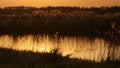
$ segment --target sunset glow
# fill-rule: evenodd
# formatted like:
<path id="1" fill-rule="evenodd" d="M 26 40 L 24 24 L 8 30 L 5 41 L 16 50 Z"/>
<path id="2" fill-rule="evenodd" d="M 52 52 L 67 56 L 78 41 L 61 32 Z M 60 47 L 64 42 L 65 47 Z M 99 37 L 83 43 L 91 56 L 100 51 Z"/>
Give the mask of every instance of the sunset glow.
<path id="1" fill-rule="evenodd" d="M 54 6 L 76 6 L 79 7 L 77 6 L 82 7 L 93 7 L 108 6 L 120 6 L 120 0 L 0 0 L 0 7 L 16 6 L 28 6 L 39 7 Z"/>

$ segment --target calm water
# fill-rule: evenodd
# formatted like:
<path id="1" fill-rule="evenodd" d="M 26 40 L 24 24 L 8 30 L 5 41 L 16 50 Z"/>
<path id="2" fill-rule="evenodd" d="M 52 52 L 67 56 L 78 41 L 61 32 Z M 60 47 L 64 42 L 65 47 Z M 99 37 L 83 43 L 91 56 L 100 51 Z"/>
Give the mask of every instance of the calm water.
<path id="1" fill-rule="evenodd" d="M 110 60 L 115 61 L 115 60 L 120 61 L 120 46 L 114 46 L 114 44 L 111 45 L 111 44 L 102 39 L 98 38 L 96 38 L 92 40 L 86 39 L 88 38 L 76 37 L 72 37 L 68 36 L 60 37 L 59 38 L 54 36 L 52 37 L 51 37 L 47 35 L 30 35 L 20 36 L 14 37 L 10 35 L 3 35 L 1 36 L 0 37 L 0 48 L 6 48 L 15 50 L 24 51 L 30 51 L 37 52 L 42 53 L 40 52 L 44 53 L 48 52 L 49 53 L 53 52 L 53 50 L 58 49 L 58 53 L 59 53 L 63 56 L 70 55 L 70 58 L 75 58 L 79 59 L 95 61 L 98 62 L 105 61 L 109 58 Z"/>

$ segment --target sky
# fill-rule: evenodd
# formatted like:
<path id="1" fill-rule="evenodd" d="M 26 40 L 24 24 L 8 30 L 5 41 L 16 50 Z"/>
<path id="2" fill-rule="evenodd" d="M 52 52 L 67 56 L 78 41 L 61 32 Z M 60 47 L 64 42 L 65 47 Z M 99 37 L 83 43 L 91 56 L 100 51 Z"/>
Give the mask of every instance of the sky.
<path id="1" fill-rule="evenodd" d="M 120 0 L 0 0 L 0 7 L 4 7 L 15 6 L 26 6 L 39 7 L 54 6 L 69 6 L 84 7 L 94 7 L 109 6 L 120 6 Z"/>

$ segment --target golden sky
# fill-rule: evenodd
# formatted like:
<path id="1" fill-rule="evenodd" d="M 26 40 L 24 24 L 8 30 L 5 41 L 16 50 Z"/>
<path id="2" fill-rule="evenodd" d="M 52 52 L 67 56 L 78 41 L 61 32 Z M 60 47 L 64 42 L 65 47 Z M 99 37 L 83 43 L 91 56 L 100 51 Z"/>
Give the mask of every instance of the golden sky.
<path id="1" fill-rule="evenodd" d="M 92 7 L 107 6 L 116 6 L 114 5 L 120 6 L 120 0 L 0 0 L 0 7 L 16 6 L 28 6 L 39 7 L 54 6 L 75 6 L 79 7 L 77 6 L 84 7 L 91 7 L 92 5 Z"/>

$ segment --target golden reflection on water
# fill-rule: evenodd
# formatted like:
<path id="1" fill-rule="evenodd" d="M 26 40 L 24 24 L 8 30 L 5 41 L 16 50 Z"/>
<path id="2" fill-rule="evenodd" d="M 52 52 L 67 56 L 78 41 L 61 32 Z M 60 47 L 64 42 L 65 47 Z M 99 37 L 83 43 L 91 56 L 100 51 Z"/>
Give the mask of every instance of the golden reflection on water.
<path id="1" fill-rule="evenodd" d="M 64 56 L 69 55 L 70 55 L 70 58 L 76 58 L 85 60 L 89 60 L 98 62 L 105 61 L 109 58 L 111 60 L 120 60 L 120 46 L 110 46 L 108 42 L 104 41 L 103 39 L 99 39 L 97 38 L 93 40 L 90 40 L 86 38 L 76 37 L 67 37 L 55 38 L 51 38 L 47 35 L 40 36 L 42 35 L 35 36 L 31 35 L 21 36 L 17 37 L 16 39 L 9 35 L 2 35 L 4 36 L 0 36 L 0 48 L 6 48 L 15 50 L 24 51 L 29 51 L 46 53 L 45 52 L 49 53 L 53 51 L 51 50 L 58 49 L 58 53 L 59 53 Z"/>

